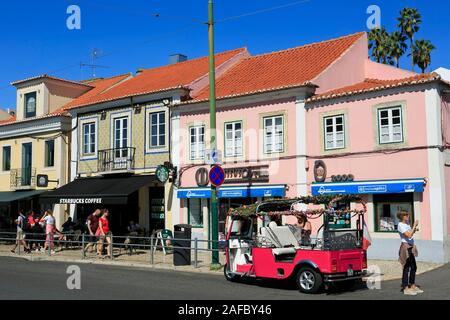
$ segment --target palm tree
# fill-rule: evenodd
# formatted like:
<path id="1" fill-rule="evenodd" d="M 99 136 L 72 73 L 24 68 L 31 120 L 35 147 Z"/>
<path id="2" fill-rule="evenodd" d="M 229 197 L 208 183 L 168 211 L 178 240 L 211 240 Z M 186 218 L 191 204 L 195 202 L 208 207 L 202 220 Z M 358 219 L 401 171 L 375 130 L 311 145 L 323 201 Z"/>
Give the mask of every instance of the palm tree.
<path id="1" fill-rule="evenodd" d="M 388 63 L 389 49 L 389 35 L 383 26 L 380 28 L 376 28 L 371 30 L 368 35 L 369 43 L 369 47 L 372 51 L 371 55 L 376 62 L 381 63 Z"/>
<path id="2" fill-rule="evenodd" d="M 434 45 L 428 40 L 416 40 L 413 46 L 413 55 L 412 53 L 414 64 L 417 64 L 422 71 L 422 73 L 425 73 L 425 71 L 431 63 L 431 52 L 435 49 L 436 49 Z"/>
<path id="3" fill-rule="evenodd" d="M 398 19 L 398 26 L 401 30 L 401 32 L 409 38 L 410 42 L 410 47 L 412 59 L 412 71 L 414 71 L 415 64 L 413 59 L 414 35 L 419 31 L 420 25 L 422 21 L 421 16 L 417 9 L 413 8 L 405 8 L 400 12 L 400 16 Z"/>
<path id="4" fill-rule="evenodd" d="M 398 69 L 399 67 L 399 61 L 401 57 L 405 54 L 407 47 L 406 43 L 407 37 L 402 33 L 398 31 L 395 31 L 390 34 L 388 39 L 389 55 L 390 64 L 395 65 Z"/>

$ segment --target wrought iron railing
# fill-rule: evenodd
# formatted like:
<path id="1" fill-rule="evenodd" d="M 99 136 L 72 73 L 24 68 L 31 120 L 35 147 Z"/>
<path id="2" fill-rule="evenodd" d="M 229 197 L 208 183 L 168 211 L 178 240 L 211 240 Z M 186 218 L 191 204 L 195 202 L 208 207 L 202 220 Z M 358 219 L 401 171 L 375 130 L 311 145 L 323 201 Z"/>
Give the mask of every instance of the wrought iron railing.
<path id="1" fill-rule="evenodd" d="M 28 167 L 29 168 L 25 168 L 11 169 L 10 174 L 10 186 L 12 190 L 14 190 L 24 188 L 35 188 L 36 186 L 36 168 L 32 168 Z"/>
<path id="2" fill-rule="evenodd" d="M 118 148 L 102 150 L 99 150 L 98 163 L 97 168 L 99 172 L 110 172 L 127 170 L 131 170 L 134 168 L 135 160 L 135 148 L 131 147 L 126 147 L 122 148 Z"/>

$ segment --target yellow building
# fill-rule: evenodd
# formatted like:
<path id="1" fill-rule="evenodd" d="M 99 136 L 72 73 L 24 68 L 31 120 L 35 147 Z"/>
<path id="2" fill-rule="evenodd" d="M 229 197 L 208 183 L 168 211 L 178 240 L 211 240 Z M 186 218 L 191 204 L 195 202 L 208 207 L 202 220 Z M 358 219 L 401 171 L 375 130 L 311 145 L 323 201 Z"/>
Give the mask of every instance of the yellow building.
<path id="1" fill-rule="evenodd" d="M 0 122 L 0 229 L 11 228 L 19 210 L 28 211 L 32 210 L 37 214 L 42 214 L 46 208 L 53 209 L 57 221 L 57 225 L 61 225 L 65 217 L 66 206 L 61 205 L 49 206 L 40 205 L 38 197 L 41 193 L 67 183 L 70 177 L 70 169 L 69 165 L 71 121 L 70 116 L 61 109 L 66 104 L 91 89 L 90 85 L 64 80 L 45 75 L 11 83 L 17 90 L 16 114 Z M 39 187 L 37 179 L 40 174 L 48 177 L 49 182 L 47 187 Z"/>
<path id="2" fill-rule="evenodd" d="M 136 76 L 124 75 L 87 83 L 96 88 L 69 103 L 63 108 L 71 114 L 73 130 L 71 136 L 71 182 L 50 194 L 40 197 L 46 203 L 70 204 L 72 216 L 84 219 L 97 208 L 108 208 L 111 214 L 109 219 L 112 232 L 116 234 L 126 233 L 126 227 L 130 221 L 138 222 L 148 234 L 159 229 L 172 229 L 174 224 L 180 223 L 178 212 L 180 203 L 176 198 L 176 184 L 178 184 L 176 170 L 179 166 L 179 156 L 177 140 L 179 133 L 179 116 L 169 110 L 169 105 L 188 99 L 197 94 L 208 85 L 208 58 L 204 57 L 185 61 L 184 56 L 176 55 L 174 63 L 157 68 L 139 70 Z M 217 54 L 216 59 L 218 77 L 248 54 L 244 48 Z M 176 169 L 166 173 L 165 179 L 156 176 L 156 171 L 159 166 L 163 166 Z"/>

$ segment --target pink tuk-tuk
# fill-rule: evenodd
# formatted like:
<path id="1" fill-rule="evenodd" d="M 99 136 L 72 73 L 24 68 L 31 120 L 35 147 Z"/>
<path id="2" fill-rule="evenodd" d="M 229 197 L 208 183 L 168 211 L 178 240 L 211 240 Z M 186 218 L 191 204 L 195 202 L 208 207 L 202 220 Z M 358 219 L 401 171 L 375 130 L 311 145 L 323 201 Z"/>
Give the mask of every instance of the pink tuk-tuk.
<path id="1" fill-rule="evenodd" d="M 230 281 L 238 281 L 243 278 L 247 277 L 263 279 L 295 280 L 300 292 L 314 294 L 323 288 L 327 289 L 332 283 L 340 283 L 350 286 L 363 279 L 366 275 L 367 263 L 366 251 L 363 247 L 365 203 L 358 197 L 341 197 L 333 198 L 323 196 L 292 199 L 272 200 L 230 210 L 227 221 L 228 229 L 227 235 L 226 262 L 224 269 L 225 278 Z M 297 217 L 301 215 L 306 216 L 310 221 L 318 219 L 322 225 L 317 231 L 317 235 L 305 242 L 294 225 L 280 225 L 284 216 Z M 336 204 L 343 201 L 347 203 L 356 202 L 360 204 L 361 210 L 350 210 L 348 206 L 344 208 L 337 208 Z M 298 206 L 321 205 L 326 205 L 324 209 L 316 209 L 298 210 Z"/>

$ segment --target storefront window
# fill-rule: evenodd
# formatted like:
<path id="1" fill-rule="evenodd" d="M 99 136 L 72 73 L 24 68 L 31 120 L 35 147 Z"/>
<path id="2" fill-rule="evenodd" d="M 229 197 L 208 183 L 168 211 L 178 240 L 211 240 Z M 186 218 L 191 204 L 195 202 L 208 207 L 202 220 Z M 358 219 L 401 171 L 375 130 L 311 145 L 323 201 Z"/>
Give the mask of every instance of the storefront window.
<path id="1" fill-rule="evenodd" d="M 188 223 L 194 227 L 199 227 L 199 228 L 203 227 L 203 213 L 202 208 L 201 199 L 188 199 L 188 219 L 189 217 Z"/>
<path id="2" fill-rule="evenodd" d="M 404 210 L 410 213 L 411 217 L 411 220 L 414 220 L 413 194 L 399 194 L 398 195 L 380 196 L 374 196 L 375 214 L 375 232 L 397 232 L 397 227 L 399 222 L 397 218 L 397 212 Z"/>

